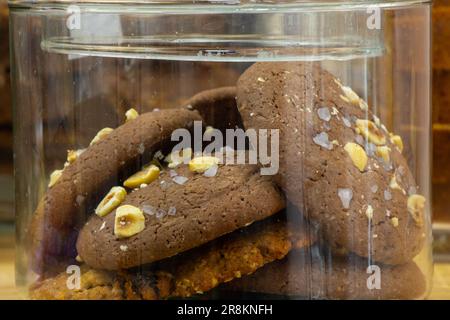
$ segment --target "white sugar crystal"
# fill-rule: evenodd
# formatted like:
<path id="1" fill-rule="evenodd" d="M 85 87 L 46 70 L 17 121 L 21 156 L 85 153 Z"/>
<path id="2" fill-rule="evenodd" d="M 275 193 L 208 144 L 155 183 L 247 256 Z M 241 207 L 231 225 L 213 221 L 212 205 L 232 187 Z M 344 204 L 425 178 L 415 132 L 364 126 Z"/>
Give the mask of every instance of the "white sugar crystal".
<path id="1" fill-rule="evenodd" d="M 104 221 L 101 226 L 99 230 L 99 231 L 103 230 L 106 226 L 106 221 Z"/>
<path id="2" fill-rule="evenodd" d="M 390 191 L 389 190 L 385 190 L 384 193 L 384 197 L 386 201 L 388 201 L 392 200 L 392 195 Z"/>
<path id="3" fill-rule="evenodd" d="M 217 165 L 213 165 L 213 166 L 206 170 L 203 175 L 206 177 L 212 177 L 216 176 L 216 175 L 218 171 L 218 167 Z"/>
<path id="4" fill-rule="evenodd" d="M 120 250 L 125 252 L 126 251 L 128 250 L 128 246 L 126 245 L 120 245 Z"/>
<path id="5" fill-rule="evenodd" d="M 331 150 L 333 149 L 333 145 L 330 142 L 328 136 L 328 134 L 324 132 L 321 132 L 321 133 L 317 135 L 314 137 L 313 138 L 314 143 L 326 149 Z"/>
<path id="6" fill-rule="evenodd" d="M 344 117 L 343 116 L 342 120 L 345 126 L 347 127 L 351 127 L 351 123 L 350 120 Z"/>
<path id="7" fill-rule="evenodd" d="M 174 216 L 175 215 L 177 210 L 176 211 L 176 207 L 169 207 L 168 212 L 167 211 L 168 215 Z"/>
<path id="8" fill-rule="evenodd" d="M 374 184 L 376 185 L 371 186 L 371 189 L 372 193 L 376 193 L 378 190 L 378 185 Z"/>
<path id="9" fill-rule="evenodd" d="M 177 172 L 174 170 L 170 170 L 169 173 L 170 177 L 172 177 L 172 178 L 176 176 L 177 176 Z"/>
<path id="10" fill-rule="evenodd" d="M 176 176 L 172 178 L 173 181 L 178 184 L 181 185 L 185 184 L 188 180 L 188 178 L 183 176 Z"/>
<path id="11" fill-rule="evenodd" d="M 164 217 L 166 214 L 166 212 L 162 209 L 158 208 L 156 211 L 156 218 L 160 219 Z"/>
<path id="12" fill-rule="evenodd" d="M 356 135 L 355 138 L 355 140 L 359 145 L 364 146 L 365 142 L 363 137 L 360 135 Z"/>
<path id="13" fill-rule="evenodd" d="M 329 122 L 331 118 L 331 114 L 329 108 L 327 107 L 322 107 L 317 110 L 317 113 L 320 119 Z"/>
<path id="14" fill-rule="evenodd" d="M 160 160 L 164 159 L 164 156 L 162 152 L 160 151 L 162 150 L 158 150 L 154 155 L 153 158 L 156 159 Z"/>
<path id="15" fill-rule="evenodd" d="M 156 209 L 153 206 L 149 205 L 143 205 L 142 210 L 144 213 L 150 215 L 154 215 L 156 213 Z"/>
<path id="16" fill-rule="evenodd" d="M 80 207 L 83 205 L 85 198 L 85 197 L 81 195 L 77 195 L 76 200 L 77 205 Z"/>
<path id="17" fill-rule="evenodd" d="M 138 153 L 142 155 L 143 153 L 144 155 L 145 149 L 144 143 L 140 143 L 138 147 Z"/>
<path id="18" fill-rule="evenodd" d="M 375 154 L 377 149 L 376 145 L 372 143 L 369 143 L 365 145 L 365 150 L 367 154 L 369 157 L 373 157 Z"/>
<path id="19" fill-rule="evenodd" d="M 411 186 L 408 190 L 408 195 L 418 194 L 417 193 L 417 188 L 415 186 Z"/>
<path id="20" fill-rule="evenodd" d="M 373 117 L 374 121 L 377 126 L 380 126 L 381 124 L 380 118 L 375 115 Z"/>
<path id="21" fill-rule="evenodd" d="M 347 209 L 349 209 L 350 205 L 350 203 L 353 197 L 353 193 L 351 189 L 347 188 L 339 188 L 338 191 L 338 195 L 344 208 Z"/>
<path id="22" fill-rule="evenodd" d="M 160 182 L 160 185 L 161 189 L 165 190 L 165 189 L 169 188 L 170 184 L 169 186 L 169 183 L 163 180 L 163 181 Z"/>

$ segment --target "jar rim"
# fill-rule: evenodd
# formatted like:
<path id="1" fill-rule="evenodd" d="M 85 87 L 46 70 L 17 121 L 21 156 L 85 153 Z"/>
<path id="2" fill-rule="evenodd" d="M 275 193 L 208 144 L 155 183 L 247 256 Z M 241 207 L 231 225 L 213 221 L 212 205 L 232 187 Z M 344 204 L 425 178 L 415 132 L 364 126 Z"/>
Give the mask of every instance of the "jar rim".
<path id="1" fill-rule="evenodd" d="M 48 6 L 52 7 L 60 5 L 96 5 L 100 6 L 107 5 L 129 5 L 144 6 L 164 9 L 169 11 L 179 9 L 219 9 L 219 11 L 232 11 L 237 10 L 242 11 L 260 9 L 268 11 L 290 10 L 339 9 L 343 10 L 347 9 L 366 8 L 370 6 L 376 6 L 384 8 L 392 8 L 409 6 L 423 4 L 430 4 L 433 0 L 78 0 L 9 0 L 8 3 L 11 8 L 20 7 Z"/>

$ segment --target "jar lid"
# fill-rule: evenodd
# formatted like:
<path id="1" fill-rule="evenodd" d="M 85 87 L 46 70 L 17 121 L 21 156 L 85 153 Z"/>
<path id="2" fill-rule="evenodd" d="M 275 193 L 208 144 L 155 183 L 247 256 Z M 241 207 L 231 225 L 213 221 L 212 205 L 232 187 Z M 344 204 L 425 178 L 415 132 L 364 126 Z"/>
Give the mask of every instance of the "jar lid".
<path id="1" fill-rule="evenodd" d="M 50 5 L 59 3 L 66 4 L 125 4 L 142 5 L 165 8 L 175 10 L 177 6 L 182 6 L 186 11 L 186 7 L 193 7 L 197 9 L 208 8 L 234 9 L 239 8 L 239 10 L 253 9 L 257 7 L 263 8 L 266 10 L 288 10 L 298 9 L 325 8 L 330 9 L 334 7 L 346 8 L 354 8 L 371 6 L 388 7 L 408 6 L 423 3 L 431 3 L 431 0 L 82 0 L 78 1 L 74 0 L 9 0 L 9 5 L 14 6 L 46 4 Z"/>
<path id="2" fill-rule="evenodd" d="M 385 32 L 382 10 L 391 10 L 397 6 L 410 6 L 425 2 L 420 0 L 378 1 L 350 1 L 346 0 L 320 1 L 303 0 L 295 1 L 235 0 L 158 0 L 143 1 L 135 0 L 85 0 L 78 2 L 66 0 L 15 0 L 10 2 L 11 6 L 28 6 L 30 14 L 38 12 L 45 27 L 41 47 L 46 51 L 64 54 L 149 59 L 196 61 L 290 61 L 345 60 L 383 55 L 385 48 L 384 40 Z"/>

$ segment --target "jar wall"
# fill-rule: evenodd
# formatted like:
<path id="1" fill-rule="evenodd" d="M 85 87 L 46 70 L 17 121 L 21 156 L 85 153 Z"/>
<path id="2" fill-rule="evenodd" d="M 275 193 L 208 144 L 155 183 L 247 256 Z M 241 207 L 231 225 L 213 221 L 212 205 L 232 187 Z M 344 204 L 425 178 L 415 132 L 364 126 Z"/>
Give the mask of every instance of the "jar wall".
<path id="1" fill-rule="evenodd" d="M 174 297 L 219 298 L 227 296 L 341 299 L 370 299 L 423 298 L 427 294 L 431 277 L 430 188 L 430 8 L 427 4 L 382 6 L 379 11 L 356 6 L 310 8 L 302 6 L 268 6 L 263 14 L 250 6 L 240 10 L 231 6 L 197 7 L 174 6 L 162 13 L 155 5 L 129 5 L 126 11 L 114 5 L 88 4 L 72 7 L 40 3 L 24 10 L 20 3 L 11 8 L 15 137 L 16 203 L 19 248 L 17 272 L 18 283 L 35 299 L 127 298 L 162 299 Z M 173 137 L 190 136 L 181 160 L 175 156 Z M 133 292 L 127 291 L 125 282 L 135 285 Z"/>

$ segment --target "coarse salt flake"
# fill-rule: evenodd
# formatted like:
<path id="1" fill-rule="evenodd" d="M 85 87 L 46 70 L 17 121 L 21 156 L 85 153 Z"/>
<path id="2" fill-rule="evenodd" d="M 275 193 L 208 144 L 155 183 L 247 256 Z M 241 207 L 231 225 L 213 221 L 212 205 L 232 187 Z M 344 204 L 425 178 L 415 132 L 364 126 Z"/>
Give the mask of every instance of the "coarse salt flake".
<path id="1" fill-rule="evenodd" d="M 331 114 L 330 111 L 328 107 L 322 107 L 318 109 L 317 110 L 318 117 L 322 120 L 329 122 L 331 118 Z"/>
<path id="2" fill-rule="evenodd" d="M 352 189 L 348 188 L 339 188 L 338 191 L 338 195 L 344 208 L 347 209 L 349 209 L 351 201 L 353 197 L 353 194 Z"/>
<path id="3" fill-rule="evenodd" d="M 317 135 L 313 137 L 313 139 L 314 143 L 326 149 L 331 150 L 333 149 L 333 147 L 332 143 L 330 143 L 328 135 L 326 132 L 322 132 Z"/>

